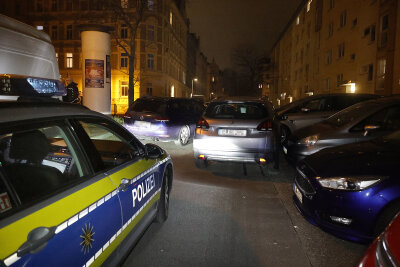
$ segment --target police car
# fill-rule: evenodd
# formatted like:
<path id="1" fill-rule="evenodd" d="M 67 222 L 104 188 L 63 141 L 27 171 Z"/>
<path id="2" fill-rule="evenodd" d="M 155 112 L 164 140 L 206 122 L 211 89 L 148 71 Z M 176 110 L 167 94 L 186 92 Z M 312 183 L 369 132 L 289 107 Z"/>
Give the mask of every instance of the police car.
<path id="1" fill-rule="evenodd" d="M 0 266 L 96 266 L 100 265 L 115 266 L 130 249 L 151 222 L 164 222 L 168 218 L 169 198 L 173 177 L 173 166 L 169 155 L 158 146 L 151 144 L 144 145 L 120 125 L 110 118 L 79 105 L 69 104 L 47 98 L 39 101 L 44 96 L 56 96 L 65 93 L 63 86 L 57 81 L 58 69 L 40 64 L 58 65 L 54 55 L 52 60 L 34 61 L 42 57 L 28 53 L 22 53 L 21 46 L 16 46 L 12 52 L 19 55 L 23 65 L 19 74 L 12 68 L 18 61 L 8 66 L 0 64 L 0 114 Z M 45 35 L 26 25 L 0 15 L 0 36 L 7 36 L 11 33 L 20 40 L 29 39 L 29 43 L 50 48 L 43 55 L 47 57 L 54 49 Z M 50 74 L 38 79 L 40 73 L 30 76 L 23 71 L 30 69 L 29 63 Z M 7 58 L 5 38 L 0 38 L 0 58 Z M 12 101 L 18 95 L 26 96 Z M 31 49 L 40 52 L 44 49 Z M 25 97 L 33 95 L 40 98 Z"/>

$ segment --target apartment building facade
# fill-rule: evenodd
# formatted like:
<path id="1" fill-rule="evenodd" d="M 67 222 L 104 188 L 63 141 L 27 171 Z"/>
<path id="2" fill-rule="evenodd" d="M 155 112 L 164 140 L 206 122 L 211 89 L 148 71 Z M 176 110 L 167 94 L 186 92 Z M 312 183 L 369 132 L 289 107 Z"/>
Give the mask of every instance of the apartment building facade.
<path id="1" fill-rule="evenodd" d="M 399 92 L 400 38 L 399 6 L 396 0 L 308 0 L 302 2 L 271 51 L 271 66 L 268 74 L 272 76 L 270 83 L 269 99 L 277 106 L 285 104 L 308 95 L 317 94 L 342 93 L 372 93 L 384 95 L 395 94 Z"/>
<path id="2" fill-rule="evenodd" d="M 113 113 L 123 114 L 128 107 L 128 72 L 129 62 L 127 52 L 117 44 L 124 43 L 130 39 L 127 23 L 120 19 L 116 18 L 112 11 L 104 8 L 103 1 L 81 0 L 35 0 L 31 1 L 17 0 L 14 1 L 1 1 L 1 13 L 25 22 L 44 31 L 49 34 L 55 47 L 59 63 L 61 78 L 67 83 L 74 81 L 81 91 L 83 87 L 82 58 L 80 31 L 80 25 L 90 24 L 94 23 L 112 27 L 111 38 L 111 105 Z M 136 37 L 135 66 L 135 84 L 134 93 L 135 99 L 142 96 L 160 96 L 189 97 L 190 89 L 186 83 L 187 63 L 187 44 L 188 22 L 185 11 L 185 2 L 181 0 L 148 0 L 143 20 L 140 24 Z M 136 0 L 121 0 L 121 7 L 130 14 L 135 14 Z"/>

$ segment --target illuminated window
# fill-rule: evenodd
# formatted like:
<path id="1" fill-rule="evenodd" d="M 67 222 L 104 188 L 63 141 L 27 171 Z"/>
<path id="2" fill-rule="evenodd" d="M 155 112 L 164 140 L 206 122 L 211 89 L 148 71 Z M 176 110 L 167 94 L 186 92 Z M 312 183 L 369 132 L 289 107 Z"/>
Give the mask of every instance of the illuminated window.
<path id="1" fill-rule="evenodd" d="M 37 30 L 43 30 L 43 26 L 42 25 L 38 25 L 37 27 L 36 25 Z"/>
<path id="2" fill-rule="evenodd" d="M 170 11 L 169 18 L 170 25 L 174 24 L 173 23 L 173 15 L 172 11 Z"/>
<path id="3" fill-rule="evenodd" d="M 128 0 L 121 0 L 121 7 L 124 8 L 128 8 Z"/>
<path id="4" fill-rule="evenodd" d="M 307 12 L 309 12 L 311 8 L 311 6 L 312 0 L 309 0 L 307 4 Z"/>
<path id="5" fill-rule="evenodd" d="M 71 53 L 66 53 L 66 67 L 69 68 L 73 68 L 73 54 Z"/>
<path id="6" fill-rule="evenodd" d="M 128 97 L 129 93 L 129 82 L 127 81 L 120 81 L 120 96 L 123 97 Z"/>
<path id="7" fill-rule="evenodd" d="M 155 69 L 154 68 L 154 55 L 152 54 L 148 54 L 147 57 L 147 68 L 151 70 Z"/>
<path id="8" fill-rule="evenodd" d="M 378 60 L 377 80 L 377 89 L 383 89 L 384 87 L 385 82 L 386 66 L 386 58 L 382 58 Z"/>
<path id="9" fill-rule="evenodd" d="M 57 35 L 58 31 L 57 26 L 53 25 L 52 28 L 51 33 L 51 37 L 53 40 L 57 40 L 58 34 Z"/>
<path id="10" fill-rule="evenodd" d="M 300 21 L 300 16 L 297 16 L 296 21 L 296 25 L 299 25 Z"/>
<path id="11" fill-rule="evenodd" d="M 128 54 L 126 53 L 121 53 L 120 67 L 123 68 L 127 68 L 128 66 Z"/>
<path id="12" fill-rule="evenodd" d="M 175 90 L 173 89 L 175 89 L 173 84 L 171 87 L 171 97 L 175 97 Z"/>
<path id="13" fill-rule="evenodd" d="M 147 28 L 148 32 L 147 30 L 147 37 L 149 41 L 154 41 L 154 26 L 152 25 L 148 25 Z"/>
<path id="14" fill-rule="evenodd" d="M 126 25 L 127 24 L 122 24 L 121 27 L 120 32 L 120 36 L 123 40 L 124 39 L 128 38 L 128 29 Z"/>
<path id="15" fill-rule="evenodd" d="M 72 31 L 72 25 L 67 25 L 66 30 L 66 39 L 68 40 L 72 40 L 72 34 L 73 36 Z"/>
<path id="16" fill-rule="evenodd" d="M 56 58 L 58 63 L 58 53 L 56 53 Z"/>

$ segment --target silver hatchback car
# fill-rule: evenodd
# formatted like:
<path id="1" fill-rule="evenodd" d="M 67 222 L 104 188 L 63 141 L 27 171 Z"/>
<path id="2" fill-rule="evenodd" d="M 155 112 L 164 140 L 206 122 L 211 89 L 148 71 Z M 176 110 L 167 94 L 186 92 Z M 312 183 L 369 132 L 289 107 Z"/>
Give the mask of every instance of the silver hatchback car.
<path id="1" fill-rule="evenodd" d="M 272 162 L 277 162 L 277 152 L 276 145 L 279 140 L 276 133 L 277 125 L 275 122 L 273 107 L 271 103 L 253 98 L 231 98 L 227 99 L 220 99 L 212 101 L 207 107 L 201 119 L 197 124 L 193 143 L 195 162 L 197 167 L 201 168 L 206 167 L 208 161 L 223 161 L 246 162 L 258 163 L 262 165 L 266 165 Z"/>

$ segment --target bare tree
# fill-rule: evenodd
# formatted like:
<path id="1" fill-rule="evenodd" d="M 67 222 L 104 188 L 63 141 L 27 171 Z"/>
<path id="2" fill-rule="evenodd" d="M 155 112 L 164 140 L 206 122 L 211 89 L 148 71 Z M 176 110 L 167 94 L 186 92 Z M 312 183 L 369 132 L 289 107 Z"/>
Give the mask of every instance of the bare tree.
<path id="1" fill-rule="evenodd" d="M 154 1 L 142 0 L 129 1 L 127 0 L 103 0 L 105 3 L 105 7 L 112 12 L 114 20 L 116 24 L 115 30 L 113 33 L 113 37 L 116 41 L 118 46 L 127 54 L 128 60 L 128 70 L 129 80 L 128 101 L 130 107 L 134 101 L 134 89 L 139 80 L 139 77 L 135 77 L 135 62 L 136 42 L 136 38 L 140 23 L 144 20 L 145 12 L 148 8 L 154 8 L 149 6 Z M 128 38 L 124 39 L 118 35 L 118 26 L 120 22 L 126 25 L 128 32 Z"/>
<path id="2" fill-rule="evenodd" d="M 231 56 L 233 63 L 236 65 L 237 69 L 241 76 L 241 80 L 244 81 L 249 92 L 249 94 L 254 95 L 258 93 L 258 85 L 262 80 L 262 63 L 265 58 L 263 54 L 259 52 L 253 47 L 249 45 L 241 45 L 233 49 Z"/>

